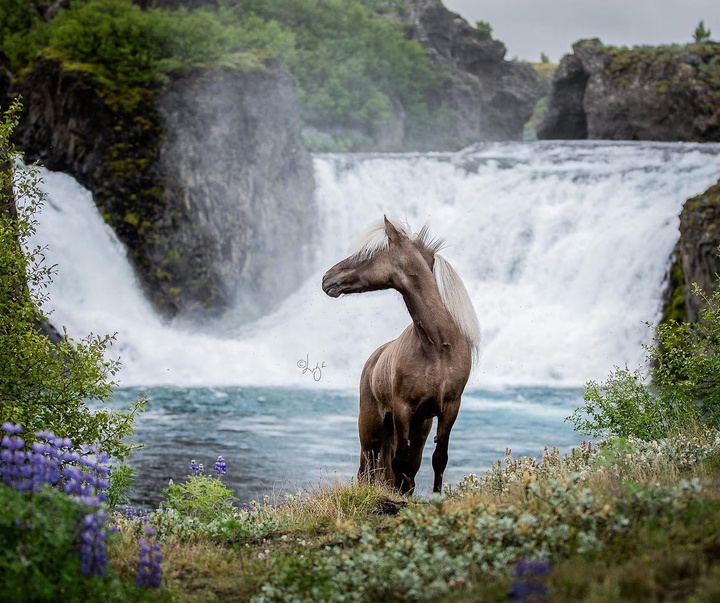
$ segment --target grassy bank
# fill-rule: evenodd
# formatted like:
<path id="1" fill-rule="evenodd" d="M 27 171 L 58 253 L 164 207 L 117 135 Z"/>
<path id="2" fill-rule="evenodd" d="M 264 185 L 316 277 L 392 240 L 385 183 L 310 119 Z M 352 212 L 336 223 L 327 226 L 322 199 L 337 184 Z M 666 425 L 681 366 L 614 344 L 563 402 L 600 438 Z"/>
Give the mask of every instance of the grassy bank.
<path id="1" fill-rule="evenodd" d="M 655 443 L 621 438 L 595 446 L 586 443 L 562 458 L 556 450 L 547 450 L 541 460 L 508 457 L 483 476 L 470 476 L 438 498 L 427 500 L 404 498 L 374 485 L 335 484 L 282 501 L 204 512 L 201 505 L 192 515 L 171 510 L 155 511 L 144 518 L 115 516 L 120 536 L 109 546 L 110 565 L 124 581 L 134 579 L 137 563 L 137 544 L 149 525 L 163 551 L 162 588 L 146 592 L 151 599 L 181 601 L 395 601 L 416 600 L 451 601 L 611 601 L 717 600 L 720 590 L 720 432 L 700 429 Z"/>

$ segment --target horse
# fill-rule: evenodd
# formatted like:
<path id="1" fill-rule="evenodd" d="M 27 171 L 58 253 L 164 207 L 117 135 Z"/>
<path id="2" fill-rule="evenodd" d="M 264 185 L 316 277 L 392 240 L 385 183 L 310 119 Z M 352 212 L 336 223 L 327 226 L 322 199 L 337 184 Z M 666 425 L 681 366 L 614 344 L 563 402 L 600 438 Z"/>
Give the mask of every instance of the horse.
<path id="1" fill-rule="evenodd" d="M 444 473 L 447 464 L 450 433 L 458 414 L 462 395 L 479 352 L 480 330 L 476 314 L 464 284 L 455 270 L 438 252 L 444 245 L 444 240 L 430 238 L 427 224 L 418 234 L 412 234 L 409 228 L 385 217 L 369 227 L 351 255 L 328 270 L 322 279 L 322 288 L 327 295 L 336 298 L 341 295 L 395 288 L 402 296 L 413 322 L 398 337 L 375 350 L 365 363 L 360 380 L 358 428 L 361 448 L 358 481 L 381 481 L 408 495 L 414 492 L 416 475 L 421 465 L 423 448 L 437 416 L 437 426 L 432 464 L 434 473 L 433 492 L 441 493 Z"/>

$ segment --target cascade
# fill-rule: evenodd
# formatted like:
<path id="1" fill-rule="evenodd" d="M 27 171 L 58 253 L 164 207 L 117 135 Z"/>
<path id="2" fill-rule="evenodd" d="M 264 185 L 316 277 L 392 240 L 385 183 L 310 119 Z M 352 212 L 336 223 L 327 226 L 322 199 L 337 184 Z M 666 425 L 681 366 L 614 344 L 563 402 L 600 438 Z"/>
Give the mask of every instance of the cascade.
<path id="1" fill-rule="evenodd" d="M 331 299 L 319 287 L 323 271 L 344 257 L 367 225 L 385 214 L 408 222 L 416 232 L 428 221 L 432 234 L 447 240 L 443 254 L 461 275 L 475 306 L 483 333 L 480 362 L 468 387 L 531 385 L 560 387 L 581 385 L 590 379 L 604 379 L 615 365 L 639 366 L 645 357 L 640 344 L 650 341 L 653 333 L 643 323 L 658 320 L 667 264 L 678 235 L 678 215 L 685 199 L 701 192 L 719 178 L 720 145 L 586 142 L 498 143 L 477 145 L 457 153 L 326 155 L 314 156 L 319 235 L 312 276 L 273 313 L 244 326 L 229 314 L 214 326 L 162 322 L 144 299 L 120 244 L 95 210 L 90 194 L 66 175 L 44 172 L 48 200 L 40 217 L 36 243 L 48 245 L 48 261 L 59 268 L 50 290 L 51 320 L 75 337 L 93 333 L 118 333 L 110 352 L 122 359 L 121 386 L 171 386 L 276 385 L 355 389 L 364 361 L 376 346 L 398 335 L 410 320 L 399 296 L 390 291 Z"/>

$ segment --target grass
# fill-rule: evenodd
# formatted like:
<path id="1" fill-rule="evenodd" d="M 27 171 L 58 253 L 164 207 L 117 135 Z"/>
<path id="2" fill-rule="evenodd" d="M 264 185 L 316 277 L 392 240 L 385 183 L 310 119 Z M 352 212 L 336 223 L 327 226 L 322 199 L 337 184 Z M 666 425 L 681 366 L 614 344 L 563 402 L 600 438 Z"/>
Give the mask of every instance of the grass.
<path id="1" fill-rule="evenodd" d="M 597 446 L 584 445 L 562 458 L 556 449 L 547 450 L 541 460 L 507 457 L 483 476 L 470 476 L 440 497 L 424 500 L 403 497 L 375 484 L 335 483 L 277 501 L 267 501 L 233 511 L 234 519 L 227 517 L 200 524 L 161 511 L 151 514 L 150 523 L 156 527 L 163 549 L 163 588 L 147 593 L 153 600 L 192 601 L 376 600 L 507 601 L 510 589 L 521 581 L 515 574 L 518 560 L 533 559 L 549 564 L 550 572 L 529 578 L 537 588 L 547 590 L 550 601 L 568 602 L 655 601 L 715 601 L 720 593 L 720 434 L 714 430 L 699 431 L 656 443 L 620 439 Z M 120 535 L 109 549 L 110 565 L 122 578 L 133 580 L 140 521 L 117 516 Z M 163 521 L 183 524 L 176 532 L 163 527 Z"/>

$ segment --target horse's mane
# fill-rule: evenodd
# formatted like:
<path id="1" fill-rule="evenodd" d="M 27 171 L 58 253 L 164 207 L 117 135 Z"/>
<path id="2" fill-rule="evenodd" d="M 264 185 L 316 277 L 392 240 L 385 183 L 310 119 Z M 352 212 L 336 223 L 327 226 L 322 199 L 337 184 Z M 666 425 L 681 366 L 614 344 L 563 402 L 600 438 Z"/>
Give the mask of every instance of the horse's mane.
<path id="1" fill-rule="evenodd" d="M 408 237 L 418 246 L 434 257 L 433 272 L 438 289 L 443 303 L 460 330 L 469 341 L 473 349 L 473 359 L 475 360 L 479 349 L 480 337 L 480 329 L 476 313 L 466 289 L 460 277 L 448 261 L 437 252 L 445 245 L 444 239 L 431 237 L 427 223 L 417 234 L 413 234 L 409 226 L 394 220 L 390 220 L 394 227 Z M 385 229 L 384 220 L 381 219 L 370 226 L 356 244 L 353 256 L 359 261 L 365 261 L 370 259 L 377 253 L 388 248 L 389 242 Z"/>

